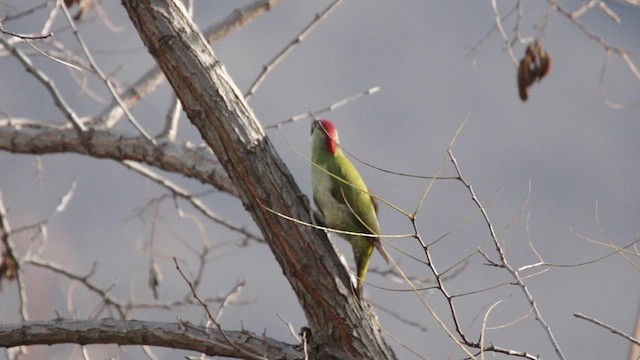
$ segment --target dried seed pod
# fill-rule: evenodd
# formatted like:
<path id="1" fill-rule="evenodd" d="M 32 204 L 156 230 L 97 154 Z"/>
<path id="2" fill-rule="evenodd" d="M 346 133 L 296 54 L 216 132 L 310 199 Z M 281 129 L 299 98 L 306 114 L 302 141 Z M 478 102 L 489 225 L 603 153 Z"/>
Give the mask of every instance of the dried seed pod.
<path id="1" fill-rule="evenodd" d="M 534 82 L 539 81 L 549 73 L 552 65 L 552 61 L 550 56 L 542 46 L 541 41 L 537 40 L 532 44 L 529 44 L 526 49 L 524 57 L 521 60 L 518 67 L 517 79 L 519 95 L 522 101 L 526 101 L 528 98 L 528 89 Z"/>
<path id="2" fill-rule="evenodd" d="M 535 54 L 537 55 L 538 63 L 538 81 L 547 76 L 551 69 L 552 65 L 552 59 L 543 47 L 539 41 L 536 41 L 535 46 Z"/>
<path id="3" fill-rule="evenodd" d="M 528 98 L 528 87 L 532 85 L 535 81 L 537 77 L 536 73 L 537 73 L 535 61 L 535 56 L 531 47 L 527 47 L 525 55 L 521 60 L 518 69 L 518 79 L 517 77 L 518 84 L 519 94 L 522 101 L 526 101 Z"/>
<path id="4" fill-rule="evenodd" d="M 5 278 L 10 281 L 15 279 L 17 276 L 17 272 L 19 267 L 18 263 L 13 254 L 8 251 L 3 251 L 0 256 L 0 286 L 1 284 L 1 279 Z"/>

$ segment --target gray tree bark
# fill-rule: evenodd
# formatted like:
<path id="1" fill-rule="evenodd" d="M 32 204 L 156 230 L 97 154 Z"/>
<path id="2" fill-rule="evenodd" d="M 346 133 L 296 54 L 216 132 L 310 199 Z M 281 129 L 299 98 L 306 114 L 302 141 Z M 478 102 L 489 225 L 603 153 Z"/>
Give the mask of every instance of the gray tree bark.
<path id="1" fill-rule="evenodd" d="M 324 232 L 292 221 L 280 215 L 310 223 L 310 209 L 308 200 L 301 192 L 284 164 L 278 156 L 257 119 L 230 77 L 180 3 L 173 0 L 123 0 L 124 5 L 143 42 L 162 69 L 181 102 L 190 120 L 213 151 L 228 174 L 244 205 L 260 228 L 288 280 L 293 288 L 305 313 L 311 333 L 309 348 L 311 359 L 393 359 L 395 355 L 380 335 L 378 324 L 367 306 L 357 300 L 347 273 L 337 257 Z"/>

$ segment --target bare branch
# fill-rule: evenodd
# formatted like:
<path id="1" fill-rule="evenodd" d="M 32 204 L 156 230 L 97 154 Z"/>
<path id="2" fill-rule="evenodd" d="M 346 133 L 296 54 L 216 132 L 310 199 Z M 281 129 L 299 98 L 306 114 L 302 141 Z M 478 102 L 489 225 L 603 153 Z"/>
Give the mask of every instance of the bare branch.
<path id="1" fill-rule="evenodd" d="M 315 16 L 315 17 L 294 39 L 273 58 L 272 58 L 268 64 L 264 66 L 261 72 L 251 85 L 244 96 L 246 101 L 249 101 L 256 92 L 258 88 L 266 78 L 271 71 L 298 45 L 324 20 L 325 20 L 332 11 L 340 4 L 342 0 L 334 0 L 325 10 Z"/>
<path id="2" fill-rule="evenodd" d="M 640 346 L 640 339 L 633 338 L 632 336 L 625 333 L 615 328 L 596 319 L 588 316 L 581 313 L 574 313 L 575 317 L 588 321 L 608 330 L 613 333 L 626 339 L 630 341 L 634 344 Z"/>
<path id="3" fill-rule="evenodd" d="M 169 141 L 159 140 L 157 146 L 140 137 L 133 137 L 125 135 L 114 130 L 94 130 L 86 133 L 84 140 L 80 138 L 76 132 L 70 129 L 45 128 L 31 129 L 18 129 L 7 126 L 0 126 L 0 148 L 14 153 L 47 154 L 72 152 L 92 156 L 98 158 L 109 158 L 117 161 L 132 160 L 150 165 L 167 171 L 179 173 L 186 176 L 214 186 L 220 190 L 236 196 L 237 191 L 225 172 L 220 166 L 208 149 L 201 148 L 196 149 L 184 144 L 179 144 Z"/>
<path id="4" fill-rule="evenodd" d="M 599 4 L 603 4 L 605 6 L 600 5 L 600 9 L 615 20 L 617 15 L 607 12 L 608 7 L 601 1 L 592 1 L 586 4 L 578 10 L 571 12 L 563 7 L 555 0 L 546 0 L 553 9 L 565 17 L 570 21 L 591 40 L 599 44 L 605 51 L 605 59 L 601 73 L 600 80 L 600 92 L 603 99 L 608 106 L 618 109 L 626 107 L 631 104 L 624 104 L 614 103 L 607 99 L 606 95 L 603 89 L 603 85 L 605 69 L 611 54 L 614 53 L 626 62 L 628 67 L 636 78 L 640 81 L 640 70 L 638 66 L 632 59 L 628 51 L 622 48 L 618 47 L 612 45 L 603 38 L 588 28 L 579 18 L 587 10 Z M 637 102 L 631 103 L 636 105 Z"/>
<path id="5" fill-rule="evenodd" d="M 214 324 L 220 333 L 226 343 L 228 343 L 233 349 L 237 350 L 240 355 L 244 358 L 255 360 L 267 360 L 267 358 L 257 355 L 257 353 L 240 348 L 231 338 L 226 335 L 226 331 L 224 331 L 219 323 L 210 311 L 207 304 L 200 299 L 197 293 L 193 283 L 187 278 L 181 269 L 175 257 L 174 259 L 174 263 L 179 273 L 183 279 L 188 285 L 191 291 L 192 295 L 200 304 L 206 313 L 208 321 L 209 322 Z M 221 306 L 220 310 L 223 308 L 225 301 Z"/>
<path id="6" fill-rule="evenodd" d="M 209 42 L 214 42 L 219 40 L 242 28 L 250 23 L 254 20 L 280 3 L 281 0 L 257 0 L 245 6 L 236 9 L 229 15 L 221 21 L 204 30 L 203 33 Z"/>
<path id="7" fill-rule="evenodd" d="M 364 310 L 351 287 L 348 275 L 323 232 L 291 222 L 272 213 L 268 209 L 310 223 L 310 209 L 289 171 L 281 160 L 229 74 L 188 17 L 182 4 L 173 0 L 155 1 L 140 1 L 124 0 L 123 4 L 143 41 L 164 72 L 183 105 L 191 122 L 214 152 L 238 189 L 243 204 L 261 230 L 284 274 L 301 302 L 313 334 L 310 347 L 311 355 L 326 359 L 361 358 L 392 359 L 396 356 L 383 339 L 378 326 Z M 318 277 L 332 280 L 323 282 L 320 288 Z M 171 39 L 171 46 L 167 46 L 165 39 Z M 301 273 L 314 274 L 300 277 Z M 315 341 L 323 346 L 314 346 Z"/>
<path id="8" fill-rule="evenodd" d="M 224 19 L 204 30 L 203 34 L 209 42 L 215 42 L 246 26 L 254 20 L 277 5 L 281 0 L 256 0 L 254 2 L 235 10 Z M 137 104 L 142 98 L 151 93 L 165 80 L 164 74 L 157 64 L 149 70 L 131 86 L 122 93 L 121 98 L 127 108 L 131 108 Z M 114 101 L 101 112 L 96 118 L 102 124 L 107 127 L 111 127 L 115 126 L 123 114 L 123 109 L 118 102 Z"/>
<path id="9" fill-rule="evenodd" d="M 20 34 L 10 31 L 5 30 L 2 25 L 2 22 L 0 22 L 0 32 L 5 34 L 19 38 L 25 40 L 37 40 L 46 39 L 52 36 L 54 34 L 50 33 L 42 35 L 30 35 Z"/>
<path id="10" fill-rule="evenodd" d="M 365 96 L 371 95 L 376 93 L 381 90 L 381 86 L 377 86 L 368 89 L 362 92 L 336 102 L 325 108 L 311 112 L 311 111 L 302 114 L 296 115 L 290 118 L 281 121 L 275 124 L 265 126 L 265 129 L 269 129 L 273 128 L 280 129 L 283 125 L 307 119 L 314 119 L 319 115 L 326 112 L 331 112 L 341 107 L 359 99 Z"/>
<path id="11" fill-rule="evenodd" d="M 2 20 L 3 22 L 7 23 L 11 21 L 13 21 L 32 14 L 39 10 L 48 6 L 49 1 L 47 0 L 41 2 L 41 3 L 21 12 L 14 14 L 5 16 Z"/>
<path id="12" fill-rule="evenodd" d="M 239 233 L 245 237 L 261 243 L 264 243 L 263 239 L 241 227 L 233 224 L 216 214 L 199 199 L 178 185 L 162 177 L 158 174 L 150 169 L 146 168 L 141 165 L 131 161 L 123 161 L 124 165 L 163 186 L 170 191 L 174 195 L 189 201 L 193 206 L 209 219 L 229 229 Z"/>
<path id="13" fill-rule="evenodd" d="M 557 355 L 561 359 L 565 359 L 558 343 L 550 327 L 544 319 L 531 293 L 516 270 L 512 268 L 508 262 L 504 251 L 499 241 L 496 233 L 488 215 L 486 210 L 476 195 L 471 185 L 463 176 L 459 166 L 451 148 L 447 151 L 457 174 L 471 196 L 472 200 L 481 212 L 485 222 L 500 258 L 499 266 L 507 270 L 509 274 L 513 277 L 524 294 L 535 314 L 535 318 L 541 326 L 549 339 Z"/>
<path id="14" fill-rule="evenodd" d="M 246 285 L 246 280 L 243 281 L 235 285 L 232 289 L 224 298 L 219 307 L 217 312 L 216 312 L 214 320 L 218 322 L 222 315 L 224 310 L 229 304 L 233 302 L 239 297 L 242 290 Z"/>
<path id="15" fill-rule="evenodd" d="M 504 28 L 496 0 L 492 0 L 491 2 L 495 17 L 495 24 L 504 41 L 509 55 L 511 60 L 517 68 L 518 65 L 518 61 L 513 51 L 510 40 Z"/>
<path id="16" fill-rule="evenodd" d="M 54 82 L 43 72 L 34 66 L 31 60 L 21 51 L 12 45 L 2 37 L 0 37 L 0 45 L 10 51 L 14 56 L 25 68 L 31 74 L 47 89 L 55 104 L 70 122 L 79 134 L 84 133 L 87 129 L 76 114 L 62 96 Z"/>
<path id="17" fill-rule="evenodd" d="M 73 19 L 70 14 L 66 6 L 62 0 L 58 0 L 58 2 L 82 50 L 90 64 L 93 70 L 107 87 L 110 93 L 126 115 L 130 122 L 144 138 L 154 144 L 156 142 L 138 122 L 133 115 L 125 105 L 119 94 L 117 92 L 111 80 L 107 78 L 95 61 L 78 30 Z"/>
<path id="18" fill-rule="evenodd" d="M 629 353 L 629 360 L 639 360 L 640 358 L 640 345 L 635 344 L 631 346 Z M 636 314 L 636 319 L 635 323 L 634 332 L 632 336 L 636 339 L 640 339 L 640 306 Z"/>
<path id="19" fill-rule="evenodd" d="M 89 344 L 145 345 L 196 351 L 207 355 L 246 358 L 243 352 L 264 354 L 271 359 L 300 359 L 302 355 L 295 346 L 281 342 L 245 331 L 225 331 L 226 336 L 237 345 L 237 349 L 228 345 L 219 331 L 185 323 L 178 324 L 173 323 L 150 322 L 131 320 L 126 321 L 111 319 L 88 321 L 59 319 L 54 321 L 47 321 L 27 322 L 15 325 L 0 325 L 0 347 L 12 347 L 22 345 L 49 345 L 66 343 Z"/>

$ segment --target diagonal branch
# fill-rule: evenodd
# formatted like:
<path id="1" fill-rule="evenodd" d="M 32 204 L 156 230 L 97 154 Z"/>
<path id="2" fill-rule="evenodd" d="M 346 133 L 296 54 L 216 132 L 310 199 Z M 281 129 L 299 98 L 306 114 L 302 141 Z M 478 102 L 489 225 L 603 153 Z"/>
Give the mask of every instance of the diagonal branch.
<path id="1" fill-rule="evenodd" d="M 30 58 L 17 48 L 0 36 L 0 45 L 12 53 L 12 54 L 23 66 L 31 74 L 47 89 L 56 106 L 71 123 L 78 133 L 84 133 L 87 129 L 78 116 L 63 97 L 58 88 L 48 75 L 34 66 Z"/>
<path id="2" fill-rule="evenodd" d="M 215 42 L 242 28 L 278 4 L 281 0 L 257 0 L 257 1 L 236 9 L 224 19 L 208 28 L 203 32 L 209 42 Z M 132 108 L 143 98 L 155 90 L 165 79 L 161 69 L 156 64 L 149 70 L 129 88 L 122 93 L 121 98 L 127 108 Z M 123 109 L 115 100 L 106 107 L 96 118 L 99 122 L 107 127 L 114 127 L 124 114 Z"/>
<path id="3" fill-rule="evenodd" d="M 611 332 L 616 335 L 620 336 L 628 340 L 634 344 L 640 346 L 640 339 L 637 339 L 628 334 L 625 333 L 619 330 L 614 327 L 596 319 L 581 313 L 574 313 L 573 315 L 578 318 L 588 321 L 597 325 Z"/>
<path id="4" fill-rule="evenodd" d="M 334 0 L 324 11 L 316 15 L 314 19 L 284 48 L 273 58 L 270 60 L 269 64 L 264 66 L 261 72 L 251 85 L 249 89 L 245 94 L 245 99 L 249 101 L 262 83 L 276 66 L 280 64 L 283 59 L 298 45 L 325 19 L 326 19 L 331 12 L 340 4 L 342 0 Z"/>
<path id="5" fill-rule="evenodd" d="M 356 297 L 347 273 L 337 257 L 324 232 L 275 216 L 273 211 L 310 223 L 310 210 L 308 202 L 296 184 L 232 79 L 191 20 L 180 2 L 173 0 L 124 0 L 123 4 L 143 41 L 162 69 L 183 104 L 189 118 L 226 170 L 237 189 L 243 204 L 261 230 L 275 257 L 301 303 L 311 329 L 310 357 L 328 359 L 353 359 L 358 358 L 393 359 L 395 355 L 383 339 L 377 324 L 364 305 Z"/>

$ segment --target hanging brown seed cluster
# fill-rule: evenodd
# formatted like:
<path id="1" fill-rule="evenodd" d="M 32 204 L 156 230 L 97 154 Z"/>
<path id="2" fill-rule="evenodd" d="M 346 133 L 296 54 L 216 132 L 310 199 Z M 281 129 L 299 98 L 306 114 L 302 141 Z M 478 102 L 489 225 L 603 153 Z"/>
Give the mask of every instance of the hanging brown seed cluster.
<path id="1" fill-rule="evenodd" d="M 552 62 L 551 58 L 538 39 L 533 44 L 529 44 L 526 49 L 525 55 L 521 60 L 518 69 L 518 76 L 517 76 L 519 95 L 522 101 L 526 101 L 528 98 L 528 89 L 534 82 L 539 81 L 547 75 L 550 71 L 552 66 Z"/>
<path id="2" fill-rule="evenodd" d="M 15 279 L 17 276 L 18 267 L 18 263 L 13 255 L 10 251 L 3 251 L 0 255 L 0 290 L 2 283 L 2 279 L 5 278 L 10 281 Z"/>

